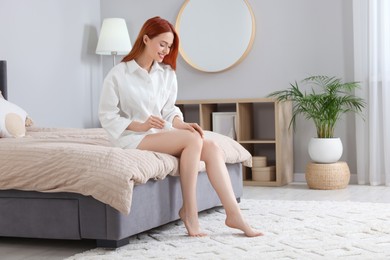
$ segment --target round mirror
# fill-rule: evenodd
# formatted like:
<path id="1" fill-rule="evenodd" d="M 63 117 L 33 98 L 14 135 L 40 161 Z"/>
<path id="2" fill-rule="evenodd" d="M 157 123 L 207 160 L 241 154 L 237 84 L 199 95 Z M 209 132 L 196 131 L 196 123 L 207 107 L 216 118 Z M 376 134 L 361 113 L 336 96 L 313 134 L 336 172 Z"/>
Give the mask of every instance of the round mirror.
<path id="1" fill-rule="evenodd" d="M 186 0 L 181 9 L 178 15 L 176 23 L 176 29 L 180 38 L 180 47 L 179 51 L 185 61 L 193 67 L 201 71 L 208 72 L 218 72 L 228 69 L 242 61 L 248 53 L 253 43 L 255 32 L 255 22 L 253 13 L 247 1 L 243 0 Z"/>

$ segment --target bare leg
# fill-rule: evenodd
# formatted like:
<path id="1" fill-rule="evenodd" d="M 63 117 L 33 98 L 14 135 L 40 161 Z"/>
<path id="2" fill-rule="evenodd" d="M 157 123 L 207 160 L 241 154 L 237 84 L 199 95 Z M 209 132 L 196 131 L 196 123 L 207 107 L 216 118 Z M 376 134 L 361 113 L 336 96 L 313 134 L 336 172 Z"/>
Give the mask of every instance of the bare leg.
<path id="1" fill-rule="evenodd" d="M 189 235 L 192 236 L 205 236 L 206 234 L 200 231 L 198 217 L 198 213 L 196 197 L 196 188 L 199 164 L 203 141 L 199 134 L 197 132 L 193 133 L 186 130 L 176 130 L 172 131 L 164 132 L 146 136 L 137 148 L 143 150 L 147 150 L 166 153 L 179 157 L 180 157 L 180 177 L 183 200 L 183 205 L 179 212 L 180 217 L 184 223 Z"/>
<path id="2" fill-rule="evenodd" d="M 221 201 L 227 215 L 226 219 L 225 224 L 230 227 L 242 230 L 246 236 L 251 237 L 260 236 L 264 234 L 252 229 L 248 224 L 247 224 L 242 215 L 238 204 L 235 197 L 231 182 L 223 157 L 222 152 L 216 144 L 212 141 L 208 140 L 204 140 L 203 148 L 201 155 L 201 160 L 205 161 L 207 173 L 210 181 L 212 185 L 216 191 Z"/>

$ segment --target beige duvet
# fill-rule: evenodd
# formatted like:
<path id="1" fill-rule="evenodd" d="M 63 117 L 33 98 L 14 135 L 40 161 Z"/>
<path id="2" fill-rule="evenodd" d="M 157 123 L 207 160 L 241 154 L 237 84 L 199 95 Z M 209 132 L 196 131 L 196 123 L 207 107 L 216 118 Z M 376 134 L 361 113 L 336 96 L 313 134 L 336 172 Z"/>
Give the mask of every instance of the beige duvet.
<path id="1" fill-rule="evenodd" d="M 123 149 L 111 146 L 103 129 L 99 128 L 93 129 L 29 128 L 25 138 L 0 138 L 0 190 L 13 189 L 47 192 L 72 192 L 91 196 L 98 200 L 111 206 L 124 214 L 129 214 L 131 205 L 133 188 L 135 184 L 141 184 L 146 182 L 150 179 L 162 179 L 169 175 L 178 175 L 178 158 L 166 154 L 132 149 Z M 224 152 L 226 163 L 232 163 L 243 162 L 246 166 L 251 166 L 251 155 L 240 145 L 230 138 L 211 132 L 206 132 L 205 138 L 212 139 L 218 143 Z M 204 164 L 200 163 L 200 170 L 204 170 Z"/>

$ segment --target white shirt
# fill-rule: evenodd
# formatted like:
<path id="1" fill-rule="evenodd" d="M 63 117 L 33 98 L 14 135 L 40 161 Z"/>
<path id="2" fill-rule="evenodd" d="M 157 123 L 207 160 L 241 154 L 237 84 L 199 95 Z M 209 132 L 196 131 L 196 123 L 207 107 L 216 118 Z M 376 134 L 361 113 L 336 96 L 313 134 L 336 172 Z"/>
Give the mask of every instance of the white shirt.
<path id="1" fill-rule="evenodd" d="M 100 99 L 99 110 L 99 118 L 102 126 L 108 133 L 114 145 L 123 148 L 136 148 L 146 135 L 162 131 L 153 128 L 146 132 L 138 132 L 127 130 L 126 129 L 133 120 L 141 122 L 145 122 L 150 115 L 158 116 L 171 123 L 175 116 L 179 116 L 183 120 L 182 112 L 175 105 L 177 94 L 177 80 L 175 72 L 170 66 L 165 64 L 154 62 L 149 73 L 138 65 L 134 60 L 127 62 L 122 62 L 111 69 L 104 81 Z"/>

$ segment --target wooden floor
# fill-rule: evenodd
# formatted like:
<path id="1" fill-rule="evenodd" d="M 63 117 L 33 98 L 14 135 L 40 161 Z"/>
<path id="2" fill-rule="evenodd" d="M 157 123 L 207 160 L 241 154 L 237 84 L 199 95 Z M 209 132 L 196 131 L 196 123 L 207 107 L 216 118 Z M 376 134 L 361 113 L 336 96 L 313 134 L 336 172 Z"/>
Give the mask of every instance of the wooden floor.
<path id="1" fill-rule="evenodd" d="M 305 183 L 294 183 L 281 187 L 244 187 L 244 194 L 243 198 L 265 200 L 319 200 L 342 201 L 377 202 L 382 203 L 390 203 L 390 187 L 378 186 L 372 186 L 350 185 L 346 189 L 336 190 L 310 190 Z M 87 250 L 94 248 L 94 241 L 76 241 L 29 239 L 7 238 L 0 238 L 0 259 L 11 260 L 24 259 L 35 260 L 49 260 L 62 259 Z"/>

